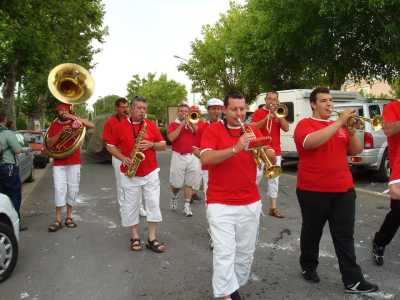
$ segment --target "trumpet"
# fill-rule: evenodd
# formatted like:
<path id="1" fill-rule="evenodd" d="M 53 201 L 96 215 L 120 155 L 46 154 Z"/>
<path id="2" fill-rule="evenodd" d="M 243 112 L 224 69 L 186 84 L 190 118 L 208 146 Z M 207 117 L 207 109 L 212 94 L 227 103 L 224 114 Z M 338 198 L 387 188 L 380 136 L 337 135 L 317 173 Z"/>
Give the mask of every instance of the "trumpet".
<path id="1" fill-rule="evenodd" d="M 187 121 L 193 124 L 197 124 L 199 121 L 201 117 L 200 113 L 196 111 L 191 111 L 191 113 L 190 111 L 186 117 Z"/>
<path id="2" fill-rule="evenodd" d="M 354 115 L 349 118 L 347 122 L 346 127 L 351 130 L 351 129 L 364 130 L 365 128 L 365 122 L 369 122 L 374 131 L 378 131 L 382 129 L 383 125 L 383 117 L 380 115 L 374 116 L 373 118 L 369 118 L 361 116 Z M 336 111 L 331 112 L 335 113 L 339 118 L 342 112 Z"/>
<path id="3" fill-rule="evenodd" d="M 268 157 L 268 156 L 264 147 L 260 146 L 261 147 L 252 148 L 251 151 L 254 159 L 259 169 L 263 166 L 263 172 L 264 176 L 268 179 L 272 179 L 281 175 L 282 171 L 281 167 L 277 165 L 274 165 Z M 245 126 L 240 118 L 238 118 L 238 121 L 240 125 L 243 132 L 245 133 L 249 133 L 251 137 L 252 138 L 256 139 L 256 137 L 253 130 L 249 127 L 245 127 Z"/>
<path id="4" fill-rule="evenodd" d="M 284 104 L 279 103 L 278 105 L 269 105 L 268 107 L 272 113 L 273 112 L 279 118 L 286 118 L 288 114 L 288 107 Z M 271 132 L 272 124 L 272 114 L 270 113 L 268 116 L 266 127 L 267 131 L 270 132 Z"/>

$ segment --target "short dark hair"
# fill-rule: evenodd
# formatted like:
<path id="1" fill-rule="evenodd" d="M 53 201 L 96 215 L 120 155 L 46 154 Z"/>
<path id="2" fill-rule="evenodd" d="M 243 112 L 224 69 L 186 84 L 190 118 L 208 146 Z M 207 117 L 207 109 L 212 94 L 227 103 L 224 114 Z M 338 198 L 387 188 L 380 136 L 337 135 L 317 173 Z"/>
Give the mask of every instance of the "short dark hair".
<path id="1" fill-rule="evenodd" d="M 265 95 L 265 100 L 270 92 L 271 93 L 278 95 L 276 96 L 279 96 L 278 92 L 274 90 L 269 90 L 271 91 L 267 91 Z"/>
<path id="2" fill-rule="evenodd" d="M 129 102 L 128 101 L 126 98 L 122 97 L 118 98 L 115 102 L 115 107 L 119 107 L 121 104 L 125 104 Z"/>
<path id="3" fill-rule="evenodd" d="M 132 101 L 131 104 L 132 108 L 136 103 L 136 102 L 140 102 L 147 103 L 147 101 L 145 97 L 143 96 L 135 96 Z"/>
<path id="4" fill-rule="evenodd" d="M 316 87 L 311 93 L 309 98 L 311 103 L 316 103 L 317 98 L 317 94 L 330 94 L 330 92 L 329 88 L 323 87 Z"/>
<path id="5" fill-rule="evenodd" d="M 188 107 L 186 108 L 190 109 L 189 105 L 186 103 L 180 103 L 178 106 L 178 110 L 183 107 Z"/>
<path id="6" fill-rule="evenodd" d="M 4 113 L 0 113 L 0 123 L 5 123 L 7 119 L 7 115 Z"/>
<path id="7" fill-rule="evenodd" d="M 226 108 L 229 104 L 229 100 L 230 98 L 235 99 L 243 99 L 244 97 L 240 92 L 236 91 L 233 91 L 229 92 L 225 95 L 224 100 L 224 105 Z"/>

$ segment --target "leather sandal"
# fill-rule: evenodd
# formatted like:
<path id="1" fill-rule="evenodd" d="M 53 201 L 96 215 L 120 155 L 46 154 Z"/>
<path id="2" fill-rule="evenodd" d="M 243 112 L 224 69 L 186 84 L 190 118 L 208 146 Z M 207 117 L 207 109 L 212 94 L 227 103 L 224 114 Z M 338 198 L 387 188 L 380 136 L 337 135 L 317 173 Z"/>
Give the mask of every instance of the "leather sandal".
<path id="1" fill-rule="evenodd" d="M 143 247 L 141 242 L 139 238 L 138 240 L 137 238 L 135 239 L 130 239 L 130 249 L 133 251 L 139 251 L 143 250 Z"/>
<path id="2" fill-rule="evenodd" d="M 278 208 L 271 208 L 269 211 L 269 215 L 277 218 L 284 218 L 284 216 L 279 212 Z"/>
<path id="3" fill-rule="evenodd" d="M 166 251 L 166 245 L 162 243 L 161 243 L 156 239 L 155 239 L 152 241 L 148 240 L 148 243 L 146 245 L 147 248 L 152 251 L 156 253 L 162 253 Z"/>
<path id="4" fill-rule="evenodd" d="M 55 232 L 59 230 L 63 227 L 62 223 L 59 221 L 55 221 L 54 223 L 50 224 L 48 228 L 48 232 Z"/>
<path id="5" fill-rule="evenodd" d="M 66 227 L 71 228 L 76 228 L 77 226 L 77 225 L 73 220 L 73 219 L 69 217 L 67 218 L 66 218 L 64 223 Z"/>

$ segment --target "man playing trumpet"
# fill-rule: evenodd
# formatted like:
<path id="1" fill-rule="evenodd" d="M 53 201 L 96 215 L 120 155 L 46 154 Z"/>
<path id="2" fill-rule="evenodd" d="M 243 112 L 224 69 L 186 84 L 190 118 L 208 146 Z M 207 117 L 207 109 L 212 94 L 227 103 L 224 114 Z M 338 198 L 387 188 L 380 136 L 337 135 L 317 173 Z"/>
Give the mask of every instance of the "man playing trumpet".
<path id="1" fill-rule="evenodd" d="M 289 125 L 287 121 L 284 117 L 278 117 L 276 114 L 276 110 L 279 104 L 278 98 L 279 94 L 275 91 L 269 91 L 266 95 L 265 101 L 266 105 L 256 110 L 252 116 L 253 125 L 259 128 L 263 135 L 269 139 L 276 156 L 276 165 L 280 166 L 281 164 L 280 130 L 287 132 L 289 129 Z M 267 179 L 267 199 L 269 199 L 270 203 L 269 215 L 278 218 L 282 218 L 284 217 L 279 211 L 277 207 L 277 201 L 279 186 L 279 176 L 272 179 Z M 263 173 L 259 172 L 257 180 L 259 182 Z"/>
<path id="2" fill-rule="evenodd" d="M 304 279 L 310 282 L 316 283 L 320 281 L 317 271 L 319 252 L 319 244 L 325 223 L 328 221 L 346 293 L 368 293 L 378 290 L 377 286 L 366 281 L 360 268 L 356 261 L 354 245 L 355 194 L 353 179 L 348 165 L 347 154 L 354 155 L 360 153 L 363 147 L 353 128 L 346 127 L 349 118 L 353 117 L 356 110 L 349 108 L 344 110 L 336 121 L 329 120 L 333 110 L 333 104 L 329 89 L 325 88 L 315 88 L 310 95 L 310 103 L 313 113 L 312 117 L 303 119 L 298 124 L 294 133 L 294 138 L 299 156 L 297 183 L 297 194 L 302 216 L 302 224 L 300 240 L 300 263 Z"/>
<path id="3" fill-rule="evenodd" d="M 63 207 L 67 206 L 67 214 L 64 225 L 69 228 L 74 228 L 77 226 L 72 217 L 72 208 L 75 202 L 79 192 L 81 159 L 80 158 L 80 149 L 78 148 L 71 154 L 64 158 L 53 158 L 53 177 L 55 193 L 56 218 L 55 222 L 48 227 L 48 232 L 55 232 L 62 228 L 62 211 Z M 48 131 L 47 147 L 50 149 L 56 146 L 61 142 L 59 137 L 65 136 L 67 131 L 78 130 L 79 126 L 84 126 L 88 128 L 94 128 L 94 124 L 86 119 L 81 119 L 72 113 L 72 105 L 63 103 L 61 103 L 56 106 L 57 118 L 51 125 Z M 65 146 L 69 146 L 67 143 Z"/>

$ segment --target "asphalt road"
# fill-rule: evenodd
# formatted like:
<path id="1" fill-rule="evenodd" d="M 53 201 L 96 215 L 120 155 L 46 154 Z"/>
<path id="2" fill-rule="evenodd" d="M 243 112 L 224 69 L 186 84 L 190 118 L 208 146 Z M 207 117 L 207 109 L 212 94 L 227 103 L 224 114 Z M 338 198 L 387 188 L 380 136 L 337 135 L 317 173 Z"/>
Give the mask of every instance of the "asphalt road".
<path id="1" fill-rule="evenodd" d="M 170 152 L 159 154 L 161 186 L 161 205 L 164 221 L 159 227 L 159 239 L 168 244 L 168 253 L 156 254 L 149 251 L 133 252 L 129 250 L 129 231 L 120 226 L 112 166 L 108 164 L 85 163 L 82 168 L 80 195 L 75 217 L 79 227 L 75 229 L 63 229 L 56 233 L 47 233 L 47 225 L 54 220 L 53 195 L 50 167 L 30 193 L 26 194 L 23 211 L 29 230 L 21 233 L 19 262 L 11 278 L 0 285 L 0 299 L 34 299 L 38 300 L 103 299 L 212 299 L 211 283 L 212 255 L 208 248 L 204 207 L 202 202 L 196 202 L 193 206 L 194 217 L 186 219 L 180 211 L 173 212 L 168 209 L 170 195 L 168 179 Z M 380 268 L 373 265 L 370 254 L 371 238 L 380 225 L 388 209 L 388 198 L 374 192 L 364 192 L 365 187 L 358 191 L 355 241 L 358 260 L 367 278 L 380 285 L 380 292 L 364 296 L 350 296 L 344 294 L 334 250 L 327 226 L 320 245 L 320 264 L 318 269 L 321 279 L 320 284 L 310 284 L 302 279 L 298 262 L 301 219 L 295 192 L 295 170 L 285 167 L 285 173 L 281 178 L 279 206 L 286 219 L 277 219 L 267 216 L 262 217 L 260 238 L 257 248 L 250 281 L 241 291 L 246 300 L 255 299 L 400 299 L 400 244 L 399 233 L 387 249 L 384 266 Z M 143 225 L 141 237 L 144 241 L 146 233 Z M 265 192 L 265 183 L 260 187 Z"/>

